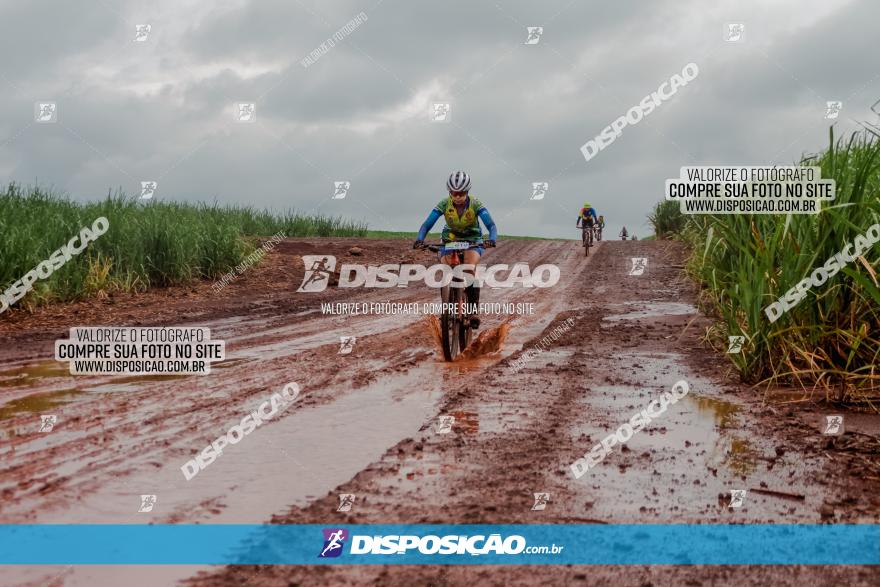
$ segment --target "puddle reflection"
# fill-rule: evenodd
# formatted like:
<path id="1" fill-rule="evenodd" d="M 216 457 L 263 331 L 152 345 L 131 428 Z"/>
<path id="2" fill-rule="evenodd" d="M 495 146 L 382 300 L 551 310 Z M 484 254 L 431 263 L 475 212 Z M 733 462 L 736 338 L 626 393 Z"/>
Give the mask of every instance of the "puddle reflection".
<path id="1" fill-rule="evenodd" d="M 26 365 L 7 370 L 0 371 L 0 388 L 7 387 L 11 387 L 30 386 L 46 378 L 71 377 L 67 363 L 57 362 L 53 360 L 34 364 Z"/>
<path id="2" fill-rule="evenodd" d="M 0 421 L 10 419 L 18 415 L 26 413 L 46 413 L 58 406 L 66 403 L 72 400 L 78 395 L 83 393 L 82 390 L 74 388 L 39 394 L 34 394 L 30 395 L 10 401 L 0 406 Z"/>
<path id="3" fill-rule="evenodd" d="M 736 422 L 736 415 L 740 409 L 734 404 L 718 399 L 706 397 L 688 396 L 691 401 L 695 404 L 699 412 L 703 414 L 712 415 L 715 425 L 722 430 L 730 428 Z"/>
<path id="4" fill-rule="evenodd" d="M 704 418 L 711 418 L 716 436 L 713 447 L 709 454 L 710 459 L 722 465 L 732 473 L 739 476 L 752 474 L 756 470 L 758 453 L 747 438 L 730 435 L 728 431 L 735 429 L 740 408 L 732 403 L 714 398 L 688 395 L 687 399 L 691 405 L 695 406 L 698 414 Z"/>

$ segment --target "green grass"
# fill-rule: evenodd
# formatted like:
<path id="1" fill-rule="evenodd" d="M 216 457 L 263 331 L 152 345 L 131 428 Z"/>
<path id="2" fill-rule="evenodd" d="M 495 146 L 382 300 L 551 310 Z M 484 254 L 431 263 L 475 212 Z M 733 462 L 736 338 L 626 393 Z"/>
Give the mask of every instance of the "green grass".
<path id="1" fill-rule="evenodd" d="M 681 233 L 688 218 L 680 211 L 679 203 L 675 201 L 664 201 L 656 204 L 653 211 L 648 215 L 648 219 L 653 229 L 657 239 L 665 239 Z"/>
<path id="2" fill-rule="evenodd" d="M 48 302 L 80 299 L 116 291 L 142 291 L 148 288 L 186 283 L 193 280 L 218 278 L 240 264 L 254 249 L 253 236 L 267 237 L 280 233 L 288 237 L 332 237 L 415 238 L 417 232 L 393 232 L 368 230 L 367 225 L 327 216 L 298 214 L 294 211 L 281 213 L 249 207 L 163 202 L 144 202 L 117 192 L 100 201 L 82 204 L 38 187 L 25 188 L 13 183 L 0 193 L 0 292 L 4 291 L 44 261 L 69 240 L 102 216 L 109 220 L 109 231 L 92 242 L 81 254 L 73 256 L 47 279 L 38 279 L 29 293 L 14 305 L 18 308 L 30 308 Z M 541 238 L 503 235 L 499 239 L 546 240 Z M 429 235 L 431 239 L 439 240 L 440 232 Z"/>
<path id="3" fill-rule="evenodd" d="M 828 398 L 847 400 L 876 398 L 880 385 L 880 290 L 877 279 L 880 245 L 875 245 L 820 287 L 810 290 L 806 298 L 771 325 L 762 310 L 880 219 L 880 140 L 865 130 L 846 139 L 836 139 L 830 131 L 828 149 L 817 155 L 802 157 L 801 165 L 821 166 L 822 177 L 836 179 L 836 200 L 824 203 L 819 215 L 695 215 L 689 218 L 682 235 L 695 247 L 688 267 L 691 274 L 705 286 L 703 294 L 720 321 L 716 341 L 726 350 L 727 336 L 743 334 L 748 338 L 742 354 L 729 354 L 745 382 L 783 382 L 824 389 Z"/>
<path id="4" fill-rule="evenodd" d="M 11 183 L 0 196 L 0 288 L 4 290 L 49 257 L 56 250 L 102 215 L 109 220 L 109 230 L 92 243 L 78 256 L 74 256 L 47 279 L 36 281 L 32 290 L 16 307 L 30 306 L 48 301 L 76 299 L 112 290 L 142 290 L 150 287 L 184 283 L 193 279 L 218 277 L 238 265 L 254 248 L 247 236 L 270 236 L 279 232 L 287 236 L 364 236 L 367 226 L 326 216 L 305 216 L 292 211 L 280 214 L 248 207 L 162 202 L 143 203 L 119 193 L 97 202 L 81 204 L 36 187 L 26 189 Z"/>

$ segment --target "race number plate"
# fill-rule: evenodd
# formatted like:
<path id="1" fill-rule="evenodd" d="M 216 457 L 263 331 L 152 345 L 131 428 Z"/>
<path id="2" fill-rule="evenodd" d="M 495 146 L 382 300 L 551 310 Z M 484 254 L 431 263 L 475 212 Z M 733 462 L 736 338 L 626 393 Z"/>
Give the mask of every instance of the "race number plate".
<path id="1" fill-rule="evenodd" d="M 453 242 L 448 242 L 444 244 L 444 250 L 466 250 L 470 247 L 470 243 L 466 241 L 455 241 Z"/>

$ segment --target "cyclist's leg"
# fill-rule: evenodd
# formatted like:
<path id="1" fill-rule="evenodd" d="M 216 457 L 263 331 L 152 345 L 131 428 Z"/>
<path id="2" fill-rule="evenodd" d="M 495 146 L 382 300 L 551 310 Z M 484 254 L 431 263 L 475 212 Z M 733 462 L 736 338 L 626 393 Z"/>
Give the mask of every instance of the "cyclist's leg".
<path id="1" fill-rule="evenodd" d="M 471 266 L 471 268 L 465 269 L 465 272 L 472 277 L 476 274 L 474 269 L 480 260 L 481 252 L 472 248 L 464 253 L 464 263 Z M 475 286 L 473 283 L 467 288 L 469 303 L 478 303 L 479 297 L 479 292 L 480 288 Z"/>
<path id="2" fill-rule="evenodd" d="M 468 250 L 464 252 L 464 260 L 465 264 L 475 265 L 478 264 L 482 254 L 482 247 L 476 247 Z M 473 270 L 469 270 L 468 273 L 473 273 Z"/>
<path id="3" fill-rule="evenodd" d="M 470 264 L 474 266 L 479 262 L 480 254 L 475 250 L 469 250 L 464 252 L 464 264 Z M 443 264 L 452 266 L 458 264 L 455 258 L 456 253 L 451 253 L 444 255 L 440 254 L 440 259 Z M 475 275 L 473 268 L 466 268 L 463 272 L 471 276 Z M 469 292 L 472 288 L 466 287 L 464 292 Z"/>

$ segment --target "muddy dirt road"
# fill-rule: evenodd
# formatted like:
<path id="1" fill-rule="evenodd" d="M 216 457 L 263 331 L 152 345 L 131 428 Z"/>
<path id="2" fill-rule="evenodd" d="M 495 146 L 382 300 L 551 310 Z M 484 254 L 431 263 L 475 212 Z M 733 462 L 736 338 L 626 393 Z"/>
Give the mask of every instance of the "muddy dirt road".
<path id="1" fill-rule="evenodd" d="M 432 262 L 428 254 L 409 250 L 406 241 L 361 239 L 288 239 L 265 260 L 216 294 L 205 284 L 42 309 L 31 316 L 17 311 L 0 322 L 0 467 L 0 522 L 11 523 L 862 523 L 878 523 L 878 419 L 866 414 L 846 413 L 846 435 L 822 436 L 818 418 L 834 409 L 810 403 L 791 404 L 802 395 L 783 390 L 765 396 L 738 383 L 724 358 L 701 341 L 711 322 L 695 308 L 696 292 L 681 272 L 685 250 L 673 243 L 603 242 L 586 259 L 575 241 L 506 241 L 483 257 L 486 263 L 557 263 L 562 277 L 555 288 L 484 289 L 481 301 L 532 304 L 534 314 L 484 316 L 482 332 L 509 322 L 499 350 L 450 364 L 442 361 L 429 320 L 415 315 L 337 316 L 322 313 L 321 302 L 433 302 L 436 293 L 424 286 L 387 289 L 334 289 L 312 294 L 294 292 L 303 279 L 302 255 L 334 254 L 341 262 L 385 263 Z M 738 584 L 877 584 L 878 572 L 872 567 L 542 567 L 539 573 L 523 567 L 262 567 L 175 567 L 18 567 L 4 570 L 3 584 L 153 585 L 185 580 L 198 585 L 378 584 L 609 584 L 723 584 L 735 577 Z M 226 341 L 227 358 L 207 376 L 124 377 L 70 376 L 64 363 L 54 361 L 54 343 L 73 326 L 209 326 L 212 337 Z M 267 397 L 292 381 L 303 388 L 298 402 L 187 482 L 179 467 Z M 575 480 L 568 466 L 654 398 L 682 379 L 689 383 L 689 394 L 583 477 Z M 561 324 L 565 332 L 539 354 L 526 352 Z M 742 508 L 728 508 L 730 489 L 749 489 Z M 342 492 L 357 496 L 350 512 L 336 512 Z M 58 415 L 52 432 L 37 432 L 43 414 Z M 158 496 L 152 512 L 138 512 L 143 493 Z M 545 510 L 531 511 L 538 491 L 551 494 Z M 351 354 L 339 354 L 341 336 L 357 337 Z M 648 259 L 642 275 L 631 275 L 633 257 Z M 453 416 L 449 433 L 436 433 L 439 417 Z"/>

